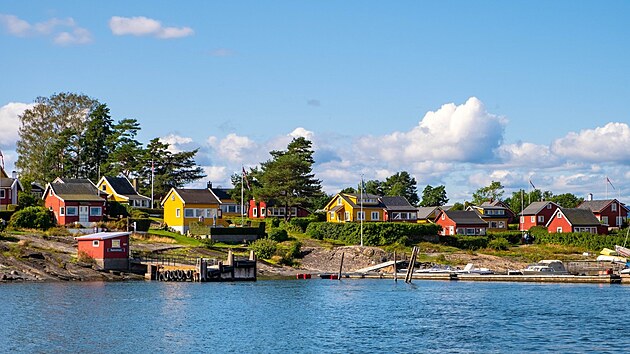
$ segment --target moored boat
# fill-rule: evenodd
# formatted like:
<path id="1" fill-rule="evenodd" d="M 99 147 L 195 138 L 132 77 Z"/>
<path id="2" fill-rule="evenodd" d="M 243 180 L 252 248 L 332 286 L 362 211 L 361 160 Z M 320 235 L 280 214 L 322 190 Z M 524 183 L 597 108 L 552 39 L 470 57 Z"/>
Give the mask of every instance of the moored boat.
<path id="1" fill-rule="evenodd" d="M 567 275 L 569 274 L 564 265 L 562 261 L 558 260 L 541 260 L 540 262 L 533 264 L 527 266 L 526 268 L 519 270 L 520 274 L 525 275 Z"/>

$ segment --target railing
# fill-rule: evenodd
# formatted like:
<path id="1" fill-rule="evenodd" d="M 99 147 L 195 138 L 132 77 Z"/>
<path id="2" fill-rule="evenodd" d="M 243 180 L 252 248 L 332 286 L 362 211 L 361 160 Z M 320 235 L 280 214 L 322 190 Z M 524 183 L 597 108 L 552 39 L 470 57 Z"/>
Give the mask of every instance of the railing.
<path id="1" fill-rule="evenodd" d="M 147 263 L 165 265 L 170 265 L 172 266 L 184 264 L 187 265 L 196 265 L 198 257 L 194 257 L 173 255 L 167 255 L 151 253 L 150 254 L 139 252 L 132 252 L 131 256 L 131 260 L 140 263 Z M 217 259 L 208 259 L 208 265 L 213 265 L 217 264 Z"/>

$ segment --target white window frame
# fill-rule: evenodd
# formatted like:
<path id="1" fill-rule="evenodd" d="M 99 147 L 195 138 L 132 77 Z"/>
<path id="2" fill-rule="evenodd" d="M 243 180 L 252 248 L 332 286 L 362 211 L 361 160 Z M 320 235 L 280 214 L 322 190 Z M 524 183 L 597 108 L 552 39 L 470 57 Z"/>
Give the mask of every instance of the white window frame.
<path id="1" fill-rule="evenodd" d="M 557 216 L 558 219 L 562 219 L 562 213 L 558 213 Z"/>
<path id="2" fill-rule="evenodd" d="M 608 216 L 601 216 L 601 220 L 604 224 L 608 224 Z"/>
<path id="3" fill-rule="evenodd" d="M 538 222 L 540 223 L 544 223 L 544 215 L 539 215 L 538 218 Z"/>
<path id="4" fill-rule="evenodd" d="M 6 195 L 5 189 L 0 189 L 0 199 L 4 199 Z"/>
<path id="5" fill-rule="evenodd" d="M 616 203 L 612 203 L 611 206 L 611 211 L 615 212 L 616 210 L 617 212 L 617 205 Z"/>
<path id="6" fill-rule="evenodd" d="M 345 221 L 351 221 L 350 214 L 349 210 L 348 212 L 347 210 L 345 213 Z"/>
<path id="7" fill-rule="evenodd" d="M 499 221 L 498 226 L 498 227 L 503 229 L 504 227 L 505 229 L 505 222 L 503 221 Z"/>
<path id="8" fill-rule="evenodd" d="M 195 209 L 189 208 L 185 208 L 184 211 L 184 217 L 187 218 L 194 218 L 196 213 L 195 214 Z"/>
<path id="9" fill-rule="evenodd" d="M 60 207 L 59 211 L 59 215 L 61 216 L 65 216 L 65 207 Z"/>
<path id="10" fill-rule="evenodd" d="M 374 211 L 372 212 L 371 213 L 371 220 L 376 221 L 380 221 L 380 213 L 378 211 Z"/>
<path id="11" fill-rule="evenodd" d="M 180 208 L 176 208 L 175 213 L 176 211 L 176 218 L 180 218 L 181 216 L 181 210 Z"/>
<path id="12" fill-rule="evenodd" d="M 624 218 L 620 216 L 616 216 L 616 226 L 619 226 L 620 227 L 623 223 Z"/>
<path id="13" fill-rule="evenodd" d="M 358 212 L 357 213 L 357 220 L 361 221 L 361 220 L 365 221 L 365 211 L 360 211 Z"/>
<path id="14" fill-rule="evenodd" d="M 258 208 L 256 207 L 252 209 L 252 217 L 256 218 L 257 216 L 258 218 Z"/>
<path id="15" fill-rule="evenodd" d="M 99 247 L 100 245 L 100 244 L 99 240 L 93 240 L 92 246 L 95 247 Z"/>
<path id="16" fill-rule="evenodd" d="M 561 227 L 557 227 L 556 232 L 557 233 L 561 233 L 563 232 L 563 228 Z"/>
<path id="17" fill-rule="evenodd" d="M 524 224 L 524 220 L 525 220 L 524 216 L 521 216 L 520 219 L 520 223 L 523 224 Z"/>
<path id="18" fill-rule="evenodd" d="M 547 209 L 551 209 L 552 207 L 552 205 L 551 204 L 547 204 L 546 207 Z"/>
<path id="19" fill-rule="evenodd" d="M 335 218 L 335 213 L 336 212 L 333 211 L 329 212 L 329 216 L 330 220 L 334 220 Z"/>
<path id="20" fill-rule="evenodd" d="M 536 221 L 536 216 L 531 216 L 530 218 L 530 222 L 535 223 Z"/>
<path id="21" fill-rule="evenodd" d="M 114 248 L 120 248 L 121 246 L 121 240 L 119 239 L 112 239 L 111 242 L 111 247 Z"/>
<path id="22" fill-rule="evenodd" d="M 266 209 L 265 207 L 261 207 L 260 210 L 260 215 L 261 217 L 266 216 L 265 211 L 266 213 Z"/>
<path id="23" fill-rule="evenodd" d="M 89 206 L 89 215 L 92 216 L 102 216 L 102 207 Z M 95 211 L 97 212 L 92 212 Z"/>
<path id="24" fill-rule="evenodd" d="M 78 214 L 78 207 L 74 206 L 67 206 L 65 212 L 66 212 L 66 216 L 77 216 Z"/>

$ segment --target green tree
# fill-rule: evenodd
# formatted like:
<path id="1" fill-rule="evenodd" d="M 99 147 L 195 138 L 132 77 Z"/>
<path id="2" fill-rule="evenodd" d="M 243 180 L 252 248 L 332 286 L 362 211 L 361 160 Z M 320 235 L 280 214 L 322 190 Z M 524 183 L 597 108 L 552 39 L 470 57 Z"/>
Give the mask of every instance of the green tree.
<path id="1" fill-rule="evenodd" d="M 267 201 L 286 208 L 293 207 L 311 208 L 314 197 L 322 196 L 321 181 L 316 178 L 311 169 L 314 163 L 312 145 L 310 141 L 303 137 L 299 137 L 292 140 L 288 145 L 286 151 L 271 151 L 271 159 L 262 163 L 259 179 L 261 187 L 254 190 L 254 194 L 257 199 Z M 284 219 L 289 220 L 290 215 L 286 215 Z"/>
<path id="2" fill-rule="evenodd" d="M 364 182 L 364 189 L 363 193 L 371 194 L 375 195 L 380 196 L 384 195 L 383 187 L 381 182 L 377 180 L 369 180 Z M 359 185 L 356 193 L 360 193 L 361 185 Z"/>
<path id="3" fill-rule="evenodd" d="M 445 186 L 441 185 L 436 187 L 432 187 L 431 185 L 427 185 L 424 189 L 422 195 L 422 200 L 419 205 L 424 207 L 433 206 L 441 206 L 446 205 L 449 199 L 447 197 Z"/>
<path id="4" fill-rule="evenodd" d="M 382 184 L 383 194 L 387 196 L 403 196 L 413 205 L 417 205 L 419 201 L 417 187 L 416 188 L 417 182 L 407 171 L 401 171 L 387 178 Z"/>
<path id="5" fill-rule="evenodd" d="M 459 203 L 461 202 L 457 202 L 453 204 L 453 206 L 448 210 L 455 210 L 453 211 L 460 210 L 465 210 L 465 204 Z"/>
<path id="6" fill-rule="evenodd" d="M 260 188 L 261 185 L 258 179 L 260 172 L 257 167 L 255 168 L 250 168 L 245 177 L 248 180 L 243 184 L 243 176 L 242 171 L 239 173 L 235 173 L 231 175 L 231 181 L 233 188 L 230 195 L 233 200 L 240 204 L 241 202 L 241 185 L 243 185 L 243 198 L 245 207 L 247 209 L 248 201 L 254 198 L 254 189 Z"/>
<path id="7" fill-rule="evenodd" d="M 84 132 L 80 138 L 79 144 L 81 148 L 80 155 L 81 164 L 79 170 L 79 177 L 88 178 L 95 182 L 101 177 L 101 169 L 107 160 L 111 149 L 111 140 L 113 132 L 113 121 L 110 115 L 110 111 L 106 104 L 98 104 L 94 110 L 90 114 L 88 123 Z"/>
<path id="8" fill-rule="evenodd" d="M 143 153 L 142 144 L 136 138 L 138 132 L 141 128 L 139 123 L 134 119 L 123 119 L 113 126 L 112 131 L 107 142 L 108 147 L 110 151 L 104 167 L 108 175 L 116 176 L 121 174 L 131 179 L 133 173 L 140 168 L 141 160 Z"/>
<path id="9" fill-rule="evenodd" d="M 484 202 L 489 201 L 501 200 L 504 193 L 504 188 L 500 182 L 496 181 L 492 181 L 490 185 L 479 189 L 473 193 L 473 198 L 472 203 L 475 205 L 480 205 Z"/>
<path id="10" fill-rule="evenodd" d="M 350 187 L 346 187 L 340 191 L 340 193 L 349 194 L 354 194 L 358 193 L 356 188 Z"/>
<path id="11" fill-rule="evenodd" d="M 584 199 L 580 197 L 578 197 L 571 193 L 565 193 L 563 194 L 557 195 L 545 200 L 549 200 L 554 202 L 564 208 L 575 208 L 584 201 Z"/>
<path id="12" fill-rule="evenodd" d="M 80 160 L 80 143 L 78 138 L 84 132 L 90 113 L 98 106 L 98 101 L 85 95 L 67 92 L 54 94 L 49 97 L 37 97 L 33 107 L 24 111 L 19 117 L 20 121 L 19 136 L 16 149 L 19 156 L 15 166 L 19 169 L 23 179 L 43 183 L 49 182 L 56 177 L 70 177 L 78 175 Z"/>

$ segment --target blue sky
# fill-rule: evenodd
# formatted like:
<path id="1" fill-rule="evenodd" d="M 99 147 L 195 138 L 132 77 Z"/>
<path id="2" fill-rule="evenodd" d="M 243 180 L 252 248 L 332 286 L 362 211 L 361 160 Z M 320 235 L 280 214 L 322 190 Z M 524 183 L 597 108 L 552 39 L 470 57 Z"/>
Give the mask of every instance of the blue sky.
<path id="1" fill-rule="evenodd" d="M 308 136 L 317 149 L 315 170 L 328 193 L 356 184 L 362 173 L 366 179 L 381 179 L 404 169 L 416 176 L 420 191 L 427 184 L 445 184 L 451 201 L 465 201 L 475 189 L 499 179 L 511 191 L 528 186 L 530 178 L 540 189 L 605 198 L 606 175 L 617 189 L 608 188 L 610 195 L 630 196 L 630 136 L 628 100 L 630 96 L 630 27 L 627 23 L 629 2 L 421 1 L 267 1 L 192 1 L 188 2 L 144 1 L 85 2 L 81 1 L 7 1 L 0 9 L 0 46 L 3 52 L 0 70 L 0 144 L 9 170 L 16 158 L 17 116 L 37 97 L 64 91 L 83 92 L 109 105 L 114 119 L 135 118 L 142 123 L 141 141 L 160 136 L 175 149 L 201 148 L 198 160 L 215 184 L 229 185 L 229 174 L 268 159 L 268 150 L 283 148 L 292 136 Z"/>

